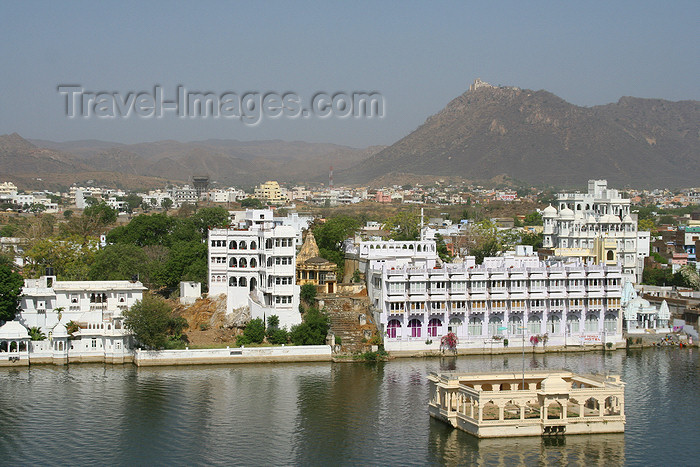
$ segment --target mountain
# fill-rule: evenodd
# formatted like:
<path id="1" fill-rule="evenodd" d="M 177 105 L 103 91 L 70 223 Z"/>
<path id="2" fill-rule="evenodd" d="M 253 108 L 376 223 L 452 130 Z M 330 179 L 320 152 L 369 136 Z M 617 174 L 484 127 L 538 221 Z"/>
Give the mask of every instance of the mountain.
<path id="1" fill-rule="evenodd" d="M 671 101 L 623 97 L 616 103 L 591 107 L 576 106 L 547 91 L 535 91 L 513 87 L 496 87 L 478 80 L 469 89 L 409 135 L 359 164 L 339 173 L 338 178 L 354 183 L 366 183 L 380 176 L 406 174 L 445 176 L 457 176 L 472 180 L 486 180 L 501 175 L 533 185 L 581 186 L 590 178 L 607 178 L 612 186 L 696 186 L 700 177 L 700 101 Z"/>
<path id="2" fill-rule="evenodd" d="M 42 140 L 26 140 L 16 134 L 0 136 L 0 178 L 8 180 L 19 181 L 25 189 L 53 186 L 65 186 L 90 180 L 132 188 L 160 187 L 169 182 L 178 183 L 187 182 L 194 175 L 209 175 L 211 180 L 220 186 L 236 185 L 250 187 L 269 179 L 293 183 L 307 183 L 311 180 L 327 181 L 329 166 L 339 169 L 347 168 L 378 152 L 382 147 L 359 149 L 326 143 L 288 142 L 278 140 L 246 142 L 233 140 L 213 140 L 182 142 L 170 140 L 131 144 L 114 143 L 96 140 L 57 142 Z"/>

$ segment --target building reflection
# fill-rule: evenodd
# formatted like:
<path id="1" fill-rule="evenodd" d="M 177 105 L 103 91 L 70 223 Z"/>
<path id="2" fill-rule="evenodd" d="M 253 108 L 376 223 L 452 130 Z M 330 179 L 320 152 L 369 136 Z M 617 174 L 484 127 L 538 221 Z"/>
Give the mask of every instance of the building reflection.
<path id="1" fill-rule="evenodd" d="M 478 465 L 501 466 L 524 465 L 623 465 L 625 461 L 625 434 L 583 435 L 560 437 L 529 437 L 480 439 L 450 427 L 436 420 L 430 420 L 429 450 L 432 461 L 449 465 Z"/>

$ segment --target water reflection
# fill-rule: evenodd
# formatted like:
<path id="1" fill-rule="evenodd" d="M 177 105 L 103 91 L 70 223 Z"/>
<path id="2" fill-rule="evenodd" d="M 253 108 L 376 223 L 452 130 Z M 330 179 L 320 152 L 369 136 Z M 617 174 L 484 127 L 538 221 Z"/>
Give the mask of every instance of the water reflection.
<path id="1" fill-rule="evenodd" d="M 430 432 L 428 449 L 433 459 L 448 465 L 478 465 L 501 466 L 524 465 L 621 465 L 625 463 L 625 434 L 585 435 L 550 438 L 534 437 L 479 439 L 459 430 L 451 429 L 441 422 L 432 419 L 430 426 Z"/>

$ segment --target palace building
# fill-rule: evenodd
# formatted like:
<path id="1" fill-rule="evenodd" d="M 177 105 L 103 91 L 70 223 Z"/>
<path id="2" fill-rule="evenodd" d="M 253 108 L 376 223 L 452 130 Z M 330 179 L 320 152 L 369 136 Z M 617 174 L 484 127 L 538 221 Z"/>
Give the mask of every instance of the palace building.
<path id="1" fill-rule="evenodd" d="M 377 321 L 383 328 L 385 349 L 392 351 L 439 350 L 440 339 L 449 332 L 455 333 L 459 340 L 458 349 L 481 348 L 492 345 L 506 345 L 506 340 L 515 345 L 525 342 L 541 342 L 556 346 L 614 343 L 622 342 L 621 298 L 623 275 L 620 266 L 550 263 L 540 262 L 536 256 L 508 256 L 485 259 L 483 265 L 476 265 L 473 257 L 466 257 L 461 263 L 438 266 L 414 265 L 386 259 L 369 268 L 367 273 L 368 295 Z M 386 251 L 391 248 L 404 252 L 402 242 L 394 242 L 385 250 L 381 242 L 372 242 L 375 250 Z"/>

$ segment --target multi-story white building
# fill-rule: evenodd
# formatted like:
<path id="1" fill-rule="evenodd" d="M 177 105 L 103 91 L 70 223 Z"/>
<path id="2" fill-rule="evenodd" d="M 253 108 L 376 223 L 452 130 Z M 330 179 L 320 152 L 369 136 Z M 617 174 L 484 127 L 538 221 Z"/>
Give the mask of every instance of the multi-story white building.
<path id="1" fill-rule="evenodd" d="M 145 287 L 138 281 L 57 281 L 54 276 L 43 276 L 38 279 L 25 279 L 21 300 L 21 312 L 18 320 L 27 328 L 38 327 L 48 334 L 60 320 L 65 323 L 72 321 L 81 324 L 91 324 L 121 326 L 122 312 L 130 307 L 142 298 Z"/>
<path id="2" fill-rule="evenodd" d="M 644 257 L 648 256 L 648 232 L 638 232 L 636 216 L 630 213 L 630 200 L 621 196 L 617 190 L 607 188 L 607 180 L 589 180 L 587 193 L 560 193 L 557 199 L 558 208 L 549 205 L 543 212 L 543 247 L 557 249 L 557 256 L 584 256 L 597 257 L 603 255 L 598 262 L 608 264 L 614 263 L 620 265 L 624 273 L 641 281 Z M 602 241 L 614 240 L 615 250 L 602 248 Z"/>
<path id="3" fill-rule="evenodd" d="M 473 257 L 467 257 L 461 264 L 448 264 L 439 268 L 402 264 L 389 260 L 376 264 L 367 273 L 368 293 L 377 321 L 383 329 L 385 348 L 390 351 L 414 351 L 438 349 L 441 337 L 453 331 L 459 339 L 459 348 L 483 348 L 492 344 L 502 345 L 507 338 L 512 345 L 530 341 L 530 336 L 547 337 L 548 345 L 562 346 L 622 341 L 622 322 L 620 314 L 620 302 L 622 286 L 622 272 L 618 266 L 571 264 L 560 263 L 549 265 L 539 261 L 536 256 L 486 258 L 483 265 L 476 265 Z"/>
<path id="4" fill-rule="evenodd" d="M 211 229 L 208 236 L 209 254 L 209 296 L 225 294 L 227 298 L 227 312 L 246 306 L 250 308 L 252 318 L 262 318 L 274 314 L 279 317 L 281 326 L 291 326 L 302 321 L 298 310 L 299 302 L 299 287 L 295 282 L 296 252 L 295 244 L 296 232 L 292 226 L 275 225 L 272 210 L 246 210 L 244 219 L 226 229 Z"/>

